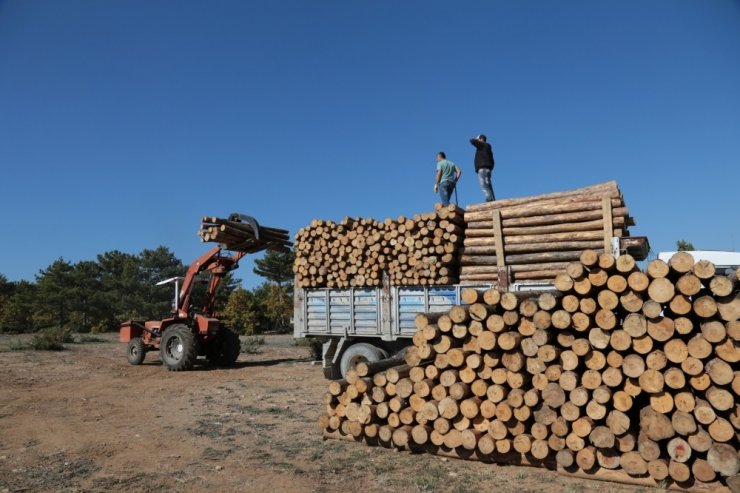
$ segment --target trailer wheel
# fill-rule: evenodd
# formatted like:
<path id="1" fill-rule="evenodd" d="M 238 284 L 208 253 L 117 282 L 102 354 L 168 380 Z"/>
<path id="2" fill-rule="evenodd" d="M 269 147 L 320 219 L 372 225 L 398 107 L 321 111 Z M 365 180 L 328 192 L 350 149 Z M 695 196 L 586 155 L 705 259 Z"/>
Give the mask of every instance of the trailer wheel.
<path id="1" fill-rule="evenodd" d="M 342 377 L 346 377 L 347 372 L 361 362 L 375 362 L 387 358 L 387 353 L 381 349 L 368 343 L 358 343 L 350 346 L 343 353 L 340 363 L 340 369 Z"/>
<path id="2" fill-rule="evenodd" d="M 144 361 L 146 354 L 146 348 L 144 343 L 142 339 L 137 336 L 129 341 L 127 348 L 127 356 L 128 362 L 132 365 L 140 365 Z"/>
<path id="3" fill-rule="evenodd" d="M 192 369 L 197 358 L 198 351 L 196 338 L 190 328 L 181 324 L 175 324 L 166 329 L 160 343 L 160 356 L 164 365 L 171 371 L 180 371 Z"/>
<path id="4" fill-rule="evenodd" d="M 227 366 L 233 364 L 238 358 L 241 352 L 241 343 L 238 334 L 228 327 L 221 327 L 218 337 L 209 344 L 206 350 L 206 356 L 209 362 L 215 365 L 222 366 Z"/>

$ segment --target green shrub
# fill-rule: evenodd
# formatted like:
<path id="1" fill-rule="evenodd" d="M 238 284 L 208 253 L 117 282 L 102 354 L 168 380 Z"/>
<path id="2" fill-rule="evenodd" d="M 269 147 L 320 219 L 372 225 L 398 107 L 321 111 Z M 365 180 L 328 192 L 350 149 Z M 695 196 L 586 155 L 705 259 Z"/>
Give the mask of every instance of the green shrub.
<path id="1" fill-rule="evenodd" d="M 248 336 L 242 341 L 241 346 L 241 351 L 250 354 L 256 354 L 260 352 L 259 347 L 265 344 L 265 340 L 264 336 Z"/>
<path id="2" fill-rule="evenodd" d="M 103 343 L 107 342 L 107 340 L 103 338 L 92 335 L 79 335 L 77 339 L 73 342 L 81 344 L 92 343 Z"/>
<path id="3" fill-rule="evenodd" d="M 26 342 L 24 342 L 18 339 L 14 339 L 16 340 L 13 340 L 7 344 L 7 349 L 10 351 L 23 351 L 28 350 L 30 349 L 30 345 Z"/>
<path id="4" fill-rule="evenodd" d="M 90 331 L 91 334 L 99 334 L 104 333 L 109 331 L 109 323 L 104 321 L 101 321 L 91 326 Z"/>
<path id="5" fill-rule="evenodd" d="M 70 343 L 75 341 L 69 329 L 61 328 L 52 328 L 50 329 L 45 329 L 34 335 L 30 343 L 29 348 L 35 350 L 56 351 L 65 350 L 64 343 Z"/>

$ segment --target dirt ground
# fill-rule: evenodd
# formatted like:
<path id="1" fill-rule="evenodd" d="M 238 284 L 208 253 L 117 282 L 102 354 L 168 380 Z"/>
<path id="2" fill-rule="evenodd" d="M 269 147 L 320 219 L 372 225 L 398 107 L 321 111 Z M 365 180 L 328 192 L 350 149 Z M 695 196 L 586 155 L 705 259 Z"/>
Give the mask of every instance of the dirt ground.
<path id="1" fill-rule="evenodd" d="M 269 336 L 258 354 L 242 354 L 235 368 L 216 369 L 203 365 L 190 372 L 172 373 L 163 368 L 156 353 L 150 353 L 142 366 L 134 367 L 126 363 L 124 347 L 113 333 L 84 344 L 70 344 L 63 352 L 7 351 L 15 338 L 0 336 L 0 488 L 1 492 L 32 491 L 62 491 L 355 492 L 471 492 L 480 491 L 513 492 L 630 492 L 658 490 L 561 477 L 552 472 L 536 468 L 494 465 L 391 450 L 349 442 L 324 439 L 315 422 L 322 409 L 321 396 L 327 388 L 320 367 L 310 362 L 308 348 L 296 346 L 291 336 Z"/>

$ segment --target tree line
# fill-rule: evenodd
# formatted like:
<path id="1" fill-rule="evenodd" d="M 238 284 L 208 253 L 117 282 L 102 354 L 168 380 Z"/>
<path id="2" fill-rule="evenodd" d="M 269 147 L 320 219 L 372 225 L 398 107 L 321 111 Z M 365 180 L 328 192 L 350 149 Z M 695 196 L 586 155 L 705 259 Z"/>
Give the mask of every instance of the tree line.
<path id="1" fill-rule="evenodd" d="M 34 281 L 8 281 L 7 277 L 0 273 L 0 333 L 26 333 L 57 327 L 83 333 L 96 333 L 117 330 L 121 321 L 161 319 L 172 313 L 174 290 L 171 284 L 156 286 L 159 281 L 186 274 L 187 266 L 166 247 L 162 246 L 153 249 L 145 249 L 136 255 L 115 250 L 99 254 L 95 260 L 72 263 L 60 257 L 37 274 Z M 250 334 L 289 330 L 292 311 L 292 273 L 293 253 L 268 252 L 263 258 L 255 260 L 254 272 L 266 280 L 253 290 L 242 289 L 240 280 L 230 273 L 225 276 L 217 293 L 216 308 L 221 318 L 239 333 Z M 196 282 L 192 293 L 193 306 L 197 309 L 205 299 L 206 284 Z"/>

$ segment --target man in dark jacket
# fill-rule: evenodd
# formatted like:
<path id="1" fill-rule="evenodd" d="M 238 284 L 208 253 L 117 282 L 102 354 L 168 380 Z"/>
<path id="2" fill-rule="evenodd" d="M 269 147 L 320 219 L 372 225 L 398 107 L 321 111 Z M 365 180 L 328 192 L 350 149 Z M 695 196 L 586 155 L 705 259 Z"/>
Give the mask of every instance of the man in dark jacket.
<path id="1" fill-rule="evenodd" d="M 474 158 L 475 169 L 479 179 L 479 183 L 487 202 L 495 200 L 494 194 L 491 181 L 491 175 L 494 165 L 494 158 L 491 145 L 487 143 L 487 139 L 485 135 L 481 134 L 470 140 L 471 144 L 476 147 L 475 160 Z"/>

